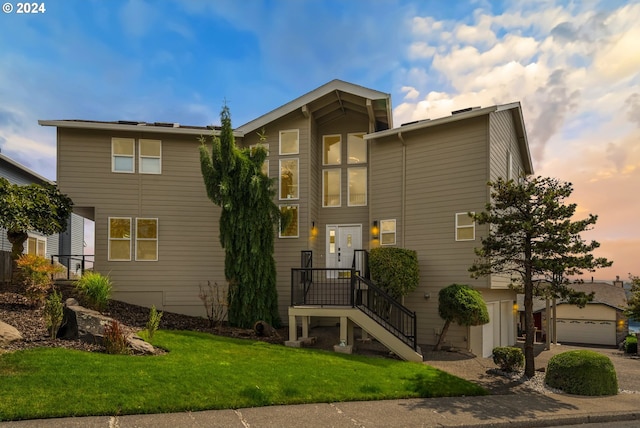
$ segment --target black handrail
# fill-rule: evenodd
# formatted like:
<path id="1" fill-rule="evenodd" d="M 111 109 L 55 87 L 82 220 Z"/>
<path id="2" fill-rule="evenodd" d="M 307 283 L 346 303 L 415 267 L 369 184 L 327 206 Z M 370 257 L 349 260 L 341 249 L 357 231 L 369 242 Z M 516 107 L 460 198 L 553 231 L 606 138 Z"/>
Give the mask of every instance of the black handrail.
<path id="1" fill-rule="evenodd" d="M 369 260 L 369 254 L 367 250 L 361 249 L 355 249 L 354 252 L 354 256 L 352 264 L 352 269 L 358 270 L 365 279 L 370 279 Z"/>
<path id="2" fill-rule="evenodd" d="M 299 265 L 303 268 L 312 268 L 313 266 L 313 252 L 310 250 L 302 250 L 301 253 L 301 265 Z"/>
<path id="3" fill-rule="evenodd" d="M 57 255 L 51 255 L 51 264 L 54 265 L 55 263 L 55 258 L 61 264 L 67 267 L 66 272 L 66 279 L 69 280 L 71 279 L 72 267 L 71 265 L 72 261 L 79 261 L 75 267 L 75 276 L 81 276 L 88 269 L 93 269 L 95 259 L 95 255 L 61 255 L 55 254 Z"/>

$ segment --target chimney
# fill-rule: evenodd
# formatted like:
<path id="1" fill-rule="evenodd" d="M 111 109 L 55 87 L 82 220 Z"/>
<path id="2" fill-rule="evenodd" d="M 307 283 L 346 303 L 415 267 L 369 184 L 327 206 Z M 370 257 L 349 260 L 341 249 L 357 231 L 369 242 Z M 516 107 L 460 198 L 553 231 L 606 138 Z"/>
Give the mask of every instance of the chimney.
<path id="1" fill-rule="evenodd" d="M 616 276 L 616 280 L 613 283 L 614 286 L 621 288 L 623 288 L 624 284 L 624 282 L 620 280 L 620 277 L 618 276 Z"/>

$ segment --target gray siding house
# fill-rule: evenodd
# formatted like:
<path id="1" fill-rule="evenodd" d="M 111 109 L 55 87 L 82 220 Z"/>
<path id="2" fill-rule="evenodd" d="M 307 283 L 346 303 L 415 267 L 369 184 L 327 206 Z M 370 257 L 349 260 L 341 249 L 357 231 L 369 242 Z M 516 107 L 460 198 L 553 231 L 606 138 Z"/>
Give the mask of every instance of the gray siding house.
<path id="1" fill-rule="evenodd" d="M 291 326 L 302 325 L 304 339 L 311 322 L 340 319 L 342 340 L 350 345 L 353 323 L 377 337 L 377 331 L 348 309 L 296 307 L 292 302 L 292 269 L 300 268 L 302 251 L 312 255 L 314 268 L 350 269 L 358 251 L 384 245 L 417 250 L 422 278 L 418 289 L 403 301 L 417 316 L 418 343 L 434 345 L 443 323 L 437 313 L 437 290 L 454 282 L 468 283 L 482 292 L 490 310 L 491 324 L 473 328 L 451 327 L 447 343 L 486 356 L 494 346 L 514 344 L 516 337 L 515 295 L 502 277 L 471 280 L 467 270 L 475 258 L 473 250 L 487 230 L 472 223 L 466 213 L 482 210 L 489 197 L 488 180 L 533 173 L 521 108 L 518 103 L 465 110 L 446 117 L 393 127 L 390 95 L 336 79 L 234 130 L 237 144 L 248 148 L 259 143 L 258 132 L 266 131 L 269 154 L 264 171 L 275 180 L 277 205 L 293 212 L 294 222 L 276 238 L 275 246 L 278 280 L 279 308 L 282 319 Z M 42 120 L 40 125 L 57 127 L 58 185 L 74 200 L 76 212 L 95 221 L 95 270 L 110 275 L 114 283 L 114 297 L 132 303 L 195 315 L 205 315 L 197 293 L 207 282 L 224 284 L 224 252 L 219 243 L 218 218 L 221 211 L 207 198 L 199 163 L 199 137 L 217 133 L 219 129 L 167 123 L 109 122 L 66 120 Z M 297 342 L 297 332 L 293 327 L 289 342 Z"/>
<path id="2" fill-rule="evenodd" d="M 73 213 L 70 218 L 66 231 L 60 234 L 46 236 L 38 232 L 32 231 L 28 232 L 29 237 L 25 245 L 24 252 L 43 256 L 49 258 L 53 255 L 63 254 L 67 255 L 74 254 L 83 254 L 84 248 L 84 219 L 77 214 Z M 0 152 L 0 177 L 6 178 L 10 183 L 14 184 L 23 185 L 49 183 L 54 183 Z M 0 251 L 11 251 L 11 243 L 7 241 L 6 230 L 0 228 Z"/>

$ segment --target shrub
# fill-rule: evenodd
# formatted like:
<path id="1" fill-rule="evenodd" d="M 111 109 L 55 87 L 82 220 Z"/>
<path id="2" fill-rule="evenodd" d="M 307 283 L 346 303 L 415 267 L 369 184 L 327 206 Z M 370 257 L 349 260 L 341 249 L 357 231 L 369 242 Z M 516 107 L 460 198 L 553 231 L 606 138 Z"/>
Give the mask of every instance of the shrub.
<path id="1" fill-rule="evenodd" d="M 61 294 L 54 290 L 53 294 L 50 294 L 45 303 L 43 311 L 43 315 L 51 338 L 55 340 L 57 335 L 58 330 L 62 324 L 64 313 Z"/>
<path id="2" fill-rule="evenodd" d="M 208 280 L 206 289 L 200 285 L 200 291 L 199 296 L 205 308 L 210 327 L 220 327 L 226 317 L 228 308 L 227 298 L 227 294 L 226 290 L 219 286 L 217 282 L 212 285 Z"/>
<path id="3" fill-rule="evenodd" d="M 130 353 L 127 344 L 127 336 L 121 324 L 114 320 L 105 326 L 103 343 L 108 354 L 121 354 L 125 355 Z"/>
<path id="4" fill-rule="evenodd" d="M 158 328 L 162 317 L 164 312 L 158 312 L 153 304 L 150 310 L 149 318 L 146 324 L 146 328 L 148 333 L 148 337 L 150 341 L 152 340 L 154 335 Z"/>
<path id="5" fill-rule="evenodd" d="M 58 265 L 52 265 L 50 261 L 44 257 L 31 254 L 22 254 L 16 262 L 19 269 L 19 275 L 20 281 L 24 287 L 25 296 L 33 306 L 42 306 L 53 285 L 52 275 L 63 270 L 62 266 Z"/>
<path id="6" fill-rule="evenodd" d="M 88 271 L 83 274 L 81 278 L 74 283 L 76 289 L 83 295 L 86 300 L 87 304 L 90 308 L 101 312 L 105 310 L 111 294 L 112 284 L 110 280 L 107 276 L 103 276 L 99 273 L 91 271 Z"/>
<path id="7" fill-rule="evenodd" d="M 549 361 L 546 372 L 545 383 L 551 387 L 557 388 L 571 394 L 592 396 L 613 395 L 617 394 L 618 390 L 617 378 L 614 366 L 608 357 L 594 351 L 582 350 L 576 350 L 555 355 Z"/>
<path id="8" fill-rule="evenodd" d="M 440 335 L 436 344 L 434 350 L 440 350 L 451 322 L 455 322 L 463 326 L 473 326 L 485 324 L 490 321 L 486 305 L 480 292 L 464 284 L 453 284 L 441 289 L 438 294 L 438 312 L 440 316 L 445 322 Z"/>
<path id="9" fill-rule="evenodd" d="M 378 247 L 370 250 L 369 261 L 372 279 L 382 288 L 393 297 L 397 299 L 406 295 L 417 288 L 419 281 L 419 269 L 417 257 L 417 253 L 413 250 L 393 247 Z"/>
<path id="10" fill-rule="evenodd" d="M 630 354 L 636 354 L 638 349 L 638 340 L 636 336 L 634 335 L 629 335 L 625 338 L 624 345 L 624 352 Z"/>
<path id="11" fill-rule="evenodd" d="M 506 372 L 511 372 L 516 371 L 522 368 L 524 364 L 524 355 L 521 348 L 515 347 L 497 347 L 493 349 L 493 362 L 500 367 L 500 369 Z"/>

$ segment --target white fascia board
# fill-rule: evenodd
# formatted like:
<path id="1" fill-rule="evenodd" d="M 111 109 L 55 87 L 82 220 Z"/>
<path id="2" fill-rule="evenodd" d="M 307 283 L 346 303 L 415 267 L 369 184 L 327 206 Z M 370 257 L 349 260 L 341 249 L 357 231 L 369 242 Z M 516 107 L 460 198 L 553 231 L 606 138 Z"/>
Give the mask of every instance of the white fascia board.
<path id="1" fill-rule="evenodd" d="M 28 175 L 42 182 L 50 183 L 51 184 L 55 184 L 55 181 L 50 180 L 44 177 L 32 170 L 12 159 L 5 155 L 0 152 L 0 160 L 4 161 Z"/>
<path id="2" fill-rule="evenodd" d="M 51 126 L 61 128 L 88 129 L 98 130 L 119 131 L 127 131 L 187 135 L 195 135 L 199 136 L 212 134 L 219 135 L 221 131 L 210 129 L 195 129 L 180 127 L 171 127 L 155 126 L 150 124 L 146 125 L 138 125 L 98 122 L 73 121 L 61 120 L 38 120 L 38 124 L 42 126 Z M 243 133 L 234 130 L 234 137 L 244 137 Z"/>

